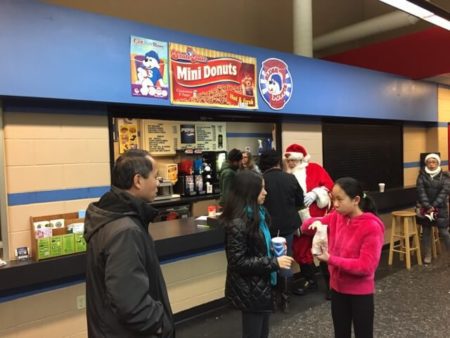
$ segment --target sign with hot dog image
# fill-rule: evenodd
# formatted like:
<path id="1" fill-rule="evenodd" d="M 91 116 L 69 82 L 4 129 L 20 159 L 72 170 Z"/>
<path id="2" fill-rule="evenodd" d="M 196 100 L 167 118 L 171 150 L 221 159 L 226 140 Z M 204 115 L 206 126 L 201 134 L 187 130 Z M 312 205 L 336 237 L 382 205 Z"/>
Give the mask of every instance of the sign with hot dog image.
<path id="1" fill-rule="evenodd" d="M 119 153 L 121 154 L 130 149 L 136 149 L 139 147 L 138 142 L 139 142 L 138 135 L 138 127 L 137 120 L 124 118 L 118 118 L 117 121 L 118 137 L 119 149 Z"/>
<path id="2" fill-rule="evenodd" d="M 169 55 L 171 74 L 171 100 L 173 104 L 235 108 L 254 109 L 258 108 L 256 85 L 256 58 L 189 46 L 170 42 Z"/>

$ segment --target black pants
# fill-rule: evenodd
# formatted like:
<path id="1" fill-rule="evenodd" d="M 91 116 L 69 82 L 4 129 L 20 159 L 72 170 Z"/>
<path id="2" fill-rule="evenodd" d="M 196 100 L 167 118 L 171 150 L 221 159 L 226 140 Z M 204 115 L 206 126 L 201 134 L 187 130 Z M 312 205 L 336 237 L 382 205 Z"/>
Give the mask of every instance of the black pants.
<path id="1" fill-rule="evenodd" d="M 326 288 L 326 290 L 327 292 L 330 287 L 329 282 L 330 284 L 330 276 L 328 268 L 328 264 L 325 262 L 323 262 L 321 261 L 319 266 L 325 282 Z"/>
<path id="2" fill-rule="evenodd" d="M 243 333 L 242 338 L 267 338 L 269 334 L 269 322 L 270 312 L 246 312 L 242 311 L 242 323 Z"/>
<path id="3" fill-rule="evenodd" d="M 351 338 L 351 327 L 353 322 L 355 338 L 373 338 L 374 302 L 374 294 L 364 295 L 351 295 L 339 293 L 333 290 L 332 291 L 332 297 L 331 301 L 332 315 L 335 334 L 335 338 Z"/>

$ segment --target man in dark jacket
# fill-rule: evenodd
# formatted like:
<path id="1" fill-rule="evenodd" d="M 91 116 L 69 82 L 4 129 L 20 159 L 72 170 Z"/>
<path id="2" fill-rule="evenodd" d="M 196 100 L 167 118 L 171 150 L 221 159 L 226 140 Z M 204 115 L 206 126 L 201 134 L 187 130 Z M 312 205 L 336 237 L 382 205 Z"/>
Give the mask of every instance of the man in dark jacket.
<path id="1" fill-rule="evenodd" d="M 228 153 L 227 160 L 223 165 L 220 172 L 220 179 L 219 183 L 220 185 L 220 196 L 219 205 L 223 207 L 230 188 L 234 178 L 241 163 L 243 154 L 240 150 L 234 148 Z"/>
<path id="2" fill-rule="evenodd" d="M 271 218 L 270 232 L 272 237 L 280 236 L 286 238 L 287 246 L 287 255 L 292 257 L 292 245 L 294 233 L 298 232 L 301 222 L 298 212 L 304 206 L 303 202 L 304 198 L 303 191 L 294 175 L 283 172 L 281 168 L 281 155 L 273 149 L 260 154 L 260 166 L 264 178 L 267 195 L 264 204 L 268 211 Z M 274 300 L 280 302 L 281 307 L 284 312 L 288 312 L 289 285 L 291 284 L 293 274 L 291 270 L 282 270 L 280 274 L 279 283 L 277 283 L 277 287 L 279 295 L 275 295 Z"/>
<path id="3" fill-rule="evenodd" d="M 89 205 L 86 216 L 85 229 L 85 238 L 88 244 L 86 279 L 87 311 L 88 333 L 89 337 L 174 337 L 174 322 L 165 284 L 153 241 L 148 232 L 148 225 L 157 212 L 148 202 L 153 201 L 157 193 L 158 181 L 156 177 L 157 171 L 154 159 L 145 150 L 129 150 L 117 159 L 112 174 L 112 188 L 97 202 Z"/>

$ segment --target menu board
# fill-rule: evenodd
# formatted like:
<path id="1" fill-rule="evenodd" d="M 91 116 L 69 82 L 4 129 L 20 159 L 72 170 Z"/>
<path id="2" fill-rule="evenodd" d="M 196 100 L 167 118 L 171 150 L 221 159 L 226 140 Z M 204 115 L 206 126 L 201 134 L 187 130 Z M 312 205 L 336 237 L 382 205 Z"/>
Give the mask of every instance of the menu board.
<path id="1" fill-rule="evenodd" d="M 133 119 L 119 118 L 121 119 L 117 119 L 118 143 L 119 141 L 119 153 L 121 154 L 130 149 L 138 149 L 138 135 L 137 120 Z"/>
<path id="2" fill-rule="evenodd" d="M 206 151 L 217 151 L 226 149 L 226 127 L 225 123 L 197 122 L 199 123 L 191 124 L 180 123 L 181 141 L 178 149 L 184 149 L 191 148 L 200 149 Z M 185 137 L 186 134 L 190 134 L 190 138 Z M 182 142 L 184 141 L 190 141 L 188 142 Z"/>
<path id="3" fill-rule="evenodd" d="M 153 156 L 174 155 L 176 150 L 197 149 L 204 151 L 218 151 L 226 149 L 226 122 L 217 123 L 209 122 L 193 122 L 154 120 L 142 120 L 143 142 L 143 148 L 149 151 Z"/>
<path id="4" fill-rule="evenodd" d="M 154 156 L 171 155 L 176 155 L 176 147 L 178 142 L 179 128 L 178 124 L 170 121 L 152 120 L 142 120 L 143 148 L 148 151 Z"/>

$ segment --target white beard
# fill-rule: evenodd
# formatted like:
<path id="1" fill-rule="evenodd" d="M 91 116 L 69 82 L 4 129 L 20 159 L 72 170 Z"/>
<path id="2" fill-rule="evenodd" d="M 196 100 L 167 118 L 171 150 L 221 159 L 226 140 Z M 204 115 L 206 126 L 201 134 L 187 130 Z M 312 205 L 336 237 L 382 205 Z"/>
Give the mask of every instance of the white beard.
<path id="1" fill-rule="evenodd" d="M 300 185 L 304 193 L 308 192 L 307 191 L 306 180 L 306 165 L 307 167 L 308 163 L 302 163 L 294 168 L 292 172 L 296 178 Z"/>

